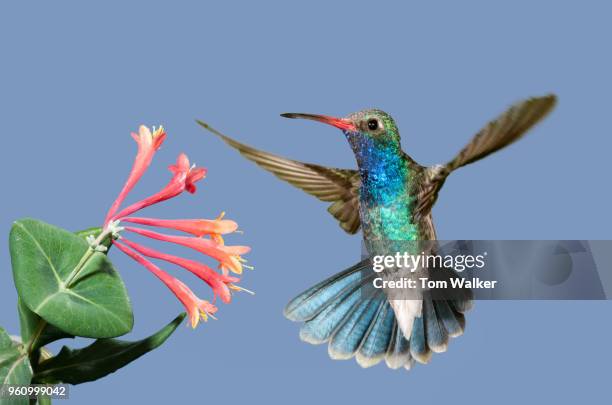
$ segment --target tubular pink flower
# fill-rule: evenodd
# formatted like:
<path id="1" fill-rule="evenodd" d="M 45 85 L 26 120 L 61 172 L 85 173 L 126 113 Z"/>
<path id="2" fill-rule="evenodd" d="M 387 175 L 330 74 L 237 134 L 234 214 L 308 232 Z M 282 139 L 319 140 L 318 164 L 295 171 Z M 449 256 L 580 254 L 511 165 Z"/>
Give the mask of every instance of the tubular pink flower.
<path id="1" fill-rule="evenodd" d="M 224 246 L 222 235 L 236 231 L 238 227 L 236 222 L 222 219 L 224 214 L 213 220 L 203 219 L 160 219 L 129 216 L 148 206 L 173 198 L 186 191 L 193 194 L 196 190 L 196 183 L 205 177 L 207 170 L 190 165 L 188 157 L 182 153 L 178 156 L 176 163 L 168 167 L 172 174 L 172 178 L 162 190 L 125 208 L 120 208 L 129 193 L 140 179 L 150 164 L 154 155 L 166 137 L 166 133 L 161 127 L 152 133 L 146 126 L 140 126 L 138 134 L 131 133 L 138 145 L 138 152 L 127 180 L 117 198 L 111 206 L 105 218 L 103 230 L 103 235 L 111 238 L 113 244 L 120 250 L 145 267 L 164 283 L 180 301 L 188 312 L 191 325 L 195 328 L 201 319 L 205 320 L 217 311 L 217 306 L 196 296 L 185 284 L 164 271 L 144 256 L 161 260 L 183 267 L 211 286 L 215 299 L 218 295 L 222 301 L 227 303 L 231 302 L 231 290 L 251 292 L 236 285 L 241 279 L 228 275 L 230 270 L 241 274 L 244 260 L 241 256 L 251 250 L 247 246 Z M 164 253 L 125 239 L 119 233 L 125 229 L 150 238 L 179 244 L 199 251 L 219 261 L 222 274 L 199 262 Z M 120 221 L 143 225 L 172 229 L 194 235 L 190 237 L 167 235 L 138 228 L 119 226 Z M 89 242 L 92 249 L 98 250 L 100 241 L 96 239 Z"/>
<path id="2" fill-rule="evenodd" d="M 210 239 L 191 237 L 179 236 L 163 234 L 143 229 L 131 227 L 125 227 L 125 230 L 132 232 L 154 239 L 177 244 L 188 247 L 211 257 L 219 261 L 222 270 L 230 270 L 237 274 L 242 274 L 243 260 L 241 255 L 248 253 L 251 249 L 247 246 L 226 246 Z"/>
<path id="3" fill-rule="evenodd" d="M 114 245 L 137 262 L 146 268 L 156 276 L 168 287 L 184 306 L 189 316 L 192 328 L 195 328 L 201 319 L 205 321 L 217 311 L 217 307 L 205 300 L 199 298 L 183 283 L 162 270 L 154 264 L 130 248 L 118 241 L 114 241 Z"/>
<path id="4" fill-rule="evenodd" d="M 122 222 L 128 222 L 143 225 L 172 229 L 191 234 L 198 237 L 207 235 L 213 237 L 234 232 L 238 229 L 238 225 L 235 221 L 222 219 L 224 214 L 222 213 L 218 218 L 213 220 L 205 219 L 180 219 L 172 220 L 137 217 L 130 217 L 122 218 Z"/>
<path id="5" fill-rule="evenodd" d="M 111 206 L 105 218 L 104 225 L 107 225 L 110 220 L 125 199 L 127 195 L 142 176 L 150 164 L 155 153 L 160 147 L 166 137 L 166 132 L 161 126 L 152 133 L 147 126 L 141 125 L 138 134 L 132 132 L 132 136 L 136 141 L 138 145 L 138 151 L 128 178 L 117 198 Z"/>
<path id="6" fill-rule="evenodd" d="M 235 289 L 241 289 L 233 284 L 241 280 L 238 278 L 219 274 L 209 267 L 202 263 L 168 254 L 163 253 L 128 240 L 122 237 L 121 242 L 127 245 L 134 250 L 141 254 L 149 257 L 166 261 L 182 267 L 189 271 L 207 283 L 213 290 L 214 295 L 220 297 L 223 302 L 228 303 L 231 301 L 231 297 L 230 288 Z"/>
<path id="7" fill-rule="evenodd" d="M 192 193 L 196 191 L 195 182 L 205 177 L 206 171 L 204 168 L 190 167 L 189 159 L 185 154 L 181 153 L 177 159 L 177 164 L 169 166 L 169 170 L 174 174 L 169 183 L 159 192 L 133 204 L 123 209 L 117 214 L 110 217 L 114 220 L 121 219 L 139 210 L 149 206 L 169 199 L 175 197 L 185 191 Z"/>
<path id="8" fill-rule="evenodd" d="M 167 168 L 176 176 L 181 176 L 182 179 L 184 175 L 184 189 L 193 194 L 196 190 L 195 183 L 205 177 L 206 173 L 206 170 L 202 168 L 198 168 L 194 166 L 190 166 L 189 160 L 185 154 L 180 154 L 175 165 L 171 165 Z"/>

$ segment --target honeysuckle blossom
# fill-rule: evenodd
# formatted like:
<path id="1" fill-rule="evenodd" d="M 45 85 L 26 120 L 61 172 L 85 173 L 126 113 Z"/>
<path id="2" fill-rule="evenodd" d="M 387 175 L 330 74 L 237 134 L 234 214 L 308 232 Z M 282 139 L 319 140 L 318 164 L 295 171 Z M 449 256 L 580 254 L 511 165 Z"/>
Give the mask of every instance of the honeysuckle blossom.
<path id="1" fill-rule="evenodd" d="M 186 309 L 192 326 L 194 329 L 202 318 L 205 321 L 217 311 L 217 307 L 205 300 L 199 298 L 183 283 L 162 270 L 157 266 L 142 256 L 121 243 L 115 240 L 114 245 L 123 252 L 145 267 L 161 280 L 175 295 L 179 299 Z"/>
<path id="2" fill-rule="evenodd" d="M 179 156 L 175 165 L 170 165 L 169 170 L 173 173 L 173 177 L 165 187 L 157 193 L 133 204 L 125 208 L 111 218 L 114 219 L 120 219 L 149 206 L 176 197 L 184 191 L 194 194 L 196 190 L 195 183 L 203 178 L 206 174 L 206 170 L 202 168 L 198 168 L 194 166 L 190 166 L 189 159 L 185 154 L 181 153 Z"/>
<path id="3" fill-rule="evenodd" d="M 122 219 L 123 222 L 128 222 L 136 224 L 158 227 L 176 230 L 191 234 L 198 237 L 205 236 L 209 236 L 214 240 L 222 242 L 221 234 L 222 235 L 237 231 L 238 225 L 235 221 L 222 219 L 225 213 L 221 213 L 215 220 L 203 219 L 179 219 L 173 220 L 149 218 L 137 217 L 127 217 Z"/>
<path id="4" fill-rule="evenodd" d="M 210 239 L 163 234 L 148 230 L 126 226 L 125 230 L 145 236 L 154 239 L 182 245 L 214 258 L 220 262 L 220 266 L 222 270 L 230 270 L 237 274 L 241 274 L 243 266 L 241 255 L 248 253 L 251 249 L 246 246 L 227 246 Z"/>
<path id="5" fill-rule="evenodd" d="M 101 241 L 104 235 L 110 235 L 116 247 L 147 269 L 163 282 L 179 300 L 188 312 L 191 324 L 195 328 L 201 319 L 205 320 L 217 311 L 217 306 L 196 296 L 194 292 L 182 282 L 169 274 L 145 257 L 161 260 L 182 267 L 198 277 L 212 288 L 214 296 L 213 301 L 218 296 L 225 303 L 231 302 L 231 291 L 249 291 L 237 285 L 240 278 L 228 275 L 230 270 L 240 275 L 244 266 L 242 256 L 251 250 L 246 246 L 226 246 L 221 235 L 237 232 L 238 225 L 233 221 L 223 219 L 223 213 L 217 219 L 162 219 L 130 216 L 138 211 L 150 206 L 178 196 L 184 192 L 195 193 L 196 183 L 205 177 L 206 170 L 191 164 L 184 152 L 179 155 L 175 164 L 169 166 L 172 176 L 168 184 L 158 192 L 119 210 L 127 195 L 132 190 L 149 166 L 155 153 L 166 138 L 166 133 L 162 127 L 151 132 L 146 126 L 140 126 L 138 134 L 131 133 L 138 145 L 138 151 L 128 179 L 106 215 L 102 235 L 87 241 L 95 251 L 104 251 Z M 204 263 L 164 253 L 127 239 L 120 234 L 125 230 L 149 238 L 173 243 L 191 248 L 218 261 L 223 274 L 218 273 Z M 171 229 L 193 235 L 189 237 L 163 234 L 132 226 L 120 226 L 121 222 Z"/>
<path id="6" fill-rule="evenodd" d="M 124 186 L 119 195 L 108 211 L 104 224 L 106 226 L 124 200 L 127 195 L 133 188 L 140 179 L 149 166 L 155 153 L 161 146 L 166 137 L 166 133 L 162 125 L 152 133 L 147 126 L 141 125 L 138 134 L 134 133 L 131 134 L 138 145 L 138 151 L 132 168 L 128 178 Z"/>
<path id="7" fill-rule="evenodd" d="M 214 295 L 220 297 L 223 302 L 228 303 L 231 301 L 230 288 L 237 290 L 243 289 L 231 283 L 239 282 L 239 278 L 225 275 L 219 274 L 205 264 L 192 260 L 164 253 L 144 246 L 128 240 L 123 236 L 120 241 L 137 252 L 145 256 L 166 261 L 177 265 L 186 269 L 207 283 L 213 290 Z"/>

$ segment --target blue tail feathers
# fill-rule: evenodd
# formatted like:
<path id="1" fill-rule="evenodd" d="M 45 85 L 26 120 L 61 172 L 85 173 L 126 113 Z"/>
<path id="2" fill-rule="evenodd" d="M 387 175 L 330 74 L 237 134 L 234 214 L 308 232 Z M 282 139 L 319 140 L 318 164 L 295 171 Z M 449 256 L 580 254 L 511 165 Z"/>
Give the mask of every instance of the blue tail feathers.
<path id="1" fill-rule="evenodd" d="M 384 360 L 388 367 L 395 369 L 403 367 L 409 370 L 415 361 L 425 363 L 430 360 L 432 352 L 442 352 L 446 350 L 449 338 L 462 335 L 465 325 L 464 311 L 470 308 L 470 296 L 464 300 L 444 301 L 427 298 L 423 300 L 422 316 L 415 319 L 411 336 L 407 339 L 398 327 L 394 312 L 381 289 L 380 294 L 362 296 L 360 289 L 366 283 L 370 282 L 371 277 L 363 275 L 362 270 L 372 269 L 370 263 L 367 259 L 315 285 L 293 299 L 286 307 L 284 313 L 288 319 L 304 323 L 300 331 L 300 339 L 312 344 L 329 343 L 328 349 L 330 357 L 334 359 L 349 359 L 354 357 L 362 367 L 370 367 Z"/>

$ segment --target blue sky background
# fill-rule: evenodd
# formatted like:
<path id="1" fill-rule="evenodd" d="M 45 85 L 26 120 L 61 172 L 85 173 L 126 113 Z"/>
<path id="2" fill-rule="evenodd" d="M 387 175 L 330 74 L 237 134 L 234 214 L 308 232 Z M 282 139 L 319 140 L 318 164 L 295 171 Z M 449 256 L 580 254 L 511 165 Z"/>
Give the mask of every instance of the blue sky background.
<path id="1" fill-rule="evenodd" d="M 165 125 L 170 136 L 130 201 L 157 190 L 169 178 L 165 168 L 181 150 L 210 171 L 196 196 L 184 196 L 147 212 L 164 217 L 216 216 L 222 209 L 246 231 L 228 240 L 254 246 L 249 258 L 257 270 L 244 274 L 243 285 L 258 292 L 256 296 L 238 295 L 232 304 L 220 306 L 219 319 L 193 331 L 182 326 L 163 347 L 105 379 L 72 388 L 70 403 L 258 403 L 287 401 L 295 404 L 397 402 L 546 403 L 604 402 L 608 400 L 612 329 L 609 302 L 479 302 L 469 316 L 466 334 L 452 342 L 449 351 L 408 373 L 391 371 L 381 365 L 364 371 L 354 362 L 330 361 L 325 348 L 300 343 L 297 325 L 284 319 L 281 310 L 290 298 L 308 286 L 354 263 L 359 258 L 360 238 L 346 236 L 326 212 L 326 205 L 279 181 L 243 159 L 193 122 L 198 117 L 254 146 L 296 159 L 350 168 L 354 160 L 341 132 L 315 123 L 284 120 L 277 115 L 287 110 L 342 115 L 371 106 L 384 109 L 397 118 L 406 151 L 424 165 L 449 160 L 481 126 L 519 98 L 553 92 L 561 99 L 555 112 L 525 139 L 494 156 L 456 172 L 447 182 L 433 211 L 441 239 L 610 239 L 610 105 L 612 61 L 609 54 L 611 5 L 606 1 L 314 2 L 105 2 L 3 3 L 0 7 L 0 87 L 2 202 L 0 230 L 6 236 L 14 219 L 29 215 L 72 230 L 98 225 L 126 177 L 136 148 L 128 133 L 141 123 Z M 172 319 L 182 307 L 152 275 L 115 251 L 111 253 L 131 295 L 136 322 L 132 338 L 142 338 Z M 14 334 L 19 329 L 7 245 L 0 252 L 0 324 Z M 204 297 L 209 292 L 194 279 L 170 268 Z"/>

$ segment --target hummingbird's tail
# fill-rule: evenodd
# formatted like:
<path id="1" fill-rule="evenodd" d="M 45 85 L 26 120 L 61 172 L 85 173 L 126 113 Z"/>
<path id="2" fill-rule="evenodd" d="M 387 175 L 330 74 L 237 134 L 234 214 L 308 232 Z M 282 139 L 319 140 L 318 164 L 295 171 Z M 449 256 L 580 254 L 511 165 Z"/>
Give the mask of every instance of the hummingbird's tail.
<path id="1" fill-rule="evenodd" d="M 373 366 L 384 359 L 388 367 L 395 369 L 402 367 L 410 369 L 414 362 L 426 363 L 430 360 L 432 352 L 445 351 L 450 337 L 462 335 L 465 325 L 464 313 L 470 306 L 466 300 L 433 300 L 429 298 L 423 299 L 421 316 L 415 317 L 410 337 L 406 337 L 400 329 L 393 309 L 383 292 L 372 294 L 362 294 L 361 288 L 373 278 L 374 273 L 361 270 L 371 269 L 371 262 L 367 259 L 308 289 L 289 302 L 284 311 L 285 316 L 292 321 L 305 322 L 300 331 L 300 338 L 308 343 L 317 344 L 329 343 L 328 350 L 331 359 L 349 359 L 355 356 L 358 363 L 363 367 Z"/>

